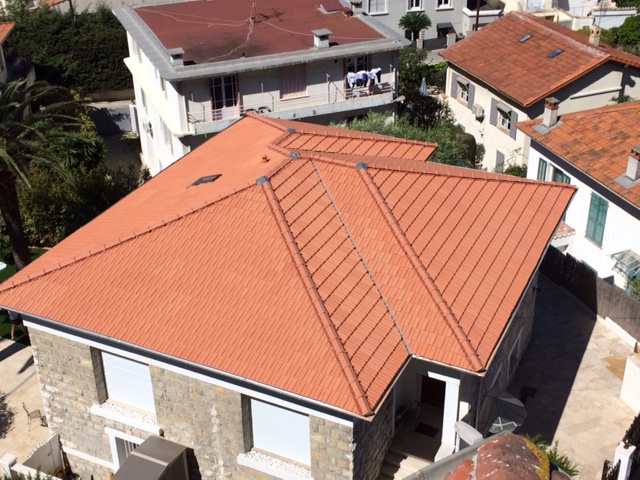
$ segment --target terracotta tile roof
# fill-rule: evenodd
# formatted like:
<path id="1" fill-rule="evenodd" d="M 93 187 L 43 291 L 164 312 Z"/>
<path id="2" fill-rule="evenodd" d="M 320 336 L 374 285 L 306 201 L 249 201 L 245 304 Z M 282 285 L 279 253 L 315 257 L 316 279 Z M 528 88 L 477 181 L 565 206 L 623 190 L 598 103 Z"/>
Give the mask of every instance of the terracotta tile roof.
<path id="1" fill-rule="evenodd" d="M 134 7 L 135 12 L 167 49 L 180 48 L 184 50 L 184 61 L 198 64 L 240 58 L 244 55 L 249 59 L 253 57 L 311 49 L 315 45 L 312 30 L 327 29 L 331 30 L 330 41 L 342 45 L 384 39 L 384 35 L 367 25 L 356 16 L 346 16 L 339 12 L 328 14 L 321 12 L 314 3 L 291 0 L 273 0 L 267 3 L 259 3 L 252 14 L 252 0 L 241 0 L 225 1 L 223 8 L 219 1 L 197 0 L 156 5 Z"/>
<path id="2" fill-rule="evenodd" d="M 510 12 L 472 35 L 441 52 L 442 56 L 449 62 L 481 80 L 523 106 L 528 106 L 546 97 L 607 61 L 613 61 L 640 68 L 640 57 L 624 52 L 601 43 L 599 47 L 591 46 L 587 36 L 555 23 L 524 13 Z M 552 58 L 547 55 L 558 48 L 563 52 Z M 528 34 L 532 36 L 524 41 L 518 41 Z"/>
<path id="3" fill-rule="evenodd" d="M 562 238 L 568 236 L 575 234 L 575 229 L 571 227 L 563 221 L 561 221 L 557 228 L 553 238 L 556 239 Z"/>
<path id="4" fill-rule="evenodd" d="M 15 26 L 15 22 L 0 22 L 0 45 L 4 42 Z"/>
<path id="5" fill-rule="evenodd" d="M 374 412 L 403 364 L 412 354 L 473 372 L 483 371 L 575 189 L 571 186 L 538 182 L 422 161 L 435 149 L 433 145 L 326 127 L 249 115 L 174 164 L 0 286 L 0 305 L 180 358 L 316 400 L 363 416 Z M 218 173 L 222 176 L 211 183 L 190 186 L 198 177 Z"/>
<path id="6" fill-rule="evenodd" d="M 542 120 L 534 120 L 516 123 L 522 131 L 565 160 L 571 163 L 591 177 L 629 202 L 640 207 L 640 183 L 628 188 L 615 180 L 625 173 L 632 146 L 640 145 L 640 100 L 560 116 L 558 124 L 543 134 L 535 128 Z"/>

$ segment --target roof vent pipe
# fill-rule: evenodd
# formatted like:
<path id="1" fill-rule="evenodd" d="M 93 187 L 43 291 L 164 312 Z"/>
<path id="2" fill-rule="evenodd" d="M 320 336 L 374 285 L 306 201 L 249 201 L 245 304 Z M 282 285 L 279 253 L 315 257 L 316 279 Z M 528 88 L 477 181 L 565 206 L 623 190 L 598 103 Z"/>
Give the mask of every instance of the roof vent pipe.
<path id="1" fill-rule="evenodd" d="M 559 102 L 556 98 L 552 97 L 545 98 L 544 106 L 544 110 L 542 124 L 544 127 L 549 128 L 553 127 L 558 121 L 558 116 Z"/>
<path id="2" fill-rule="evenodd" d="M 625 175 L 633 181 L 640 179 L 640 144 L 635 146 L 631 147 L 631 151 L 628 160 Z"/>
<path id="3" fill-rule="evenodd" d="M 599 46 L 600 36 L 601 31 L 600 27 L 593 23 L 590 27 L 590 32 L 589 41 L 592 45 L 596 47 Z"/>
<path id="4" fill-rule="evenodd" d="M 333 33 L 327 29 L 319 29 L 317 30 L 312 30 L 314 37 L 314 46 L 317 48 L 329 48 L 329 36 Z"/>

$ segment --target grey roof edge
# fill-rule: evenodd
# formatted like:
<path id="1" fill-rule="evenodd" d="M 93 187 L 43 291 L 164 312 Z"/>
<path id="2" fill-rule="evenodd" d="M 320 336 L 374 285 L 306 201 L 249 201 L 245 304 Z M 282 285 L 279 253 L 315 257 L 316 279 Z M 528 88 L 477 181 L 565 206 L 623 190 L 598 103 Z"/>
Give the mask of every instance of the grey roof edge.
<path id="1" fill-rule="evenodd" d="M 240 73 L 309 62 L 326 59 L 342 58 L 346 56 L 362 55 L 400 50 L 412 43 L 396 32 L 368 16 L 359 14 L 355 17 L 386 37 L 378 40 L 341 45 L 337 45 L 327 48 L 312 48 L 290 52 L 209 63 L 184 66 L 173 66 L 170 61 L 170 54 L 150 28 L 146 25 L 130 6 L 113 7 L 113 12 L 128 33 L 166 80 L 173 81 L 202 78 L 219 75 L 227 75 L 231 73 Z"/>

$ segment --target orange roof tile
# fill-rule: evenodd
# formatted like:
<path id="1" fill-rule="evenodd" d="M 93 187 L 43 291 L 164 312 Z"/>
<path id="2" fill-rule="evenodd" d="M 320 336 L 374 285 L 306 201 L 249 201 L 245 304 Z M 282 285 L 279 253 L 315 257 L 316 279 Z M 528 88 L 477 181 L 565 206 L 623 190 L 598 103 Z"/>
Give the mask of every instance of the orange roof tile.
<path id="1" fill-rule="evenodd" d="M 15 27 L 15 22 L 0 22 L 0 44 L 2 44 Z"/>
<path id="2" fill-rule="evenodd" d="M 467 38 L 442 51 L 441 55 L 448 61 L 486 83 L 523 106 L 528 106 L 546 97 L 607 61 L 613 61 L 640 68 L 640 57 L 619 50 L 602 43 L 597 47 L 591 46 L 587 36 L 555 23 L 524 13 L 510 12 Z M 547 55 L 558 48 L 563 52 L 552 58 Z M 532 36 L 524 41 L 518 41 L 528 34 Z"/>
<path id="3" fill-rule="evenodd" d="M 359 415 L 374 413 L 403 364 L 412 354 L 476 373 L 484 370 L 575 189 L 571 186 L 537 182 L 421 161 L 434 151 L 434 145 L 315 125 L 251 116 L 239 121 L 174 164 L 0 286 L 0 305 L 186 360 L 316 400 Z M 191 186 L 198 177 L 221 173 L 215 182 Z M 384 149 L 390 157 L 375 156 Z"/>
<path id="4" fill-rule="evenodd" d="M 559 122 L 551 129 L 540 130 L 535 127 L 541 123 L 541 119 L 522 122 L 516 124 L 522 131 L 559 156 L 572 164 L 627 201 L 640 207 L 640 183 L 627 187 L 615 180 L 625 173 L 632 146 L 640 145 L 640 101 L 636 101 L 563 115 L 559 117 Z"/>

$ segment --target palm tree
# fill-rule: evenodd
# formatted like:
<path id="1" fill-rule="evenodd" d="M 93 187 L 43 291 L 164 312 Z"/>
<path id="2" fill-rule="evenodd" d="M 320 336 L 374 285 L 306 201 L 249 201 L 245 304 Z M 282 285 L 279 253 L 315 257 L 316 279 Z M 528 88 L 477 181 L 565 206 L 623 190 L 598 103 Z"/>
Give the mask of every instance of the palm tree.
<path id="1" fill-rule="evenodd" d="M 30 261 L 27 238 L 24 232 L 19 206 L 16 186 L 18 179 L 29 187 L 28 173 L 30 164 L 36 163 L 46 165 L 69 179 L 64 164 L 70 162 L 63 146 L 82 141 L 81 129 L 87 126 L 82 117 L 82 102 L 74 98 L 70 91 L 62 87 L 52 86 L 44 82 L 34 82 L 30 86 L 25 78 L 0 85 L 0 213 L 4 220 L 9 237 L 17 270 L 27 265 Z"/>
<path id="2" fill-rule="evenodd" d="M 398 24 L 401 29 L 411 32 L 411 40 L 415 43 L 419 37 L 421 31 L 429 28 L 432 24 L 430 18 L 423 12 L 410 12 L 401 17 Z"/>

